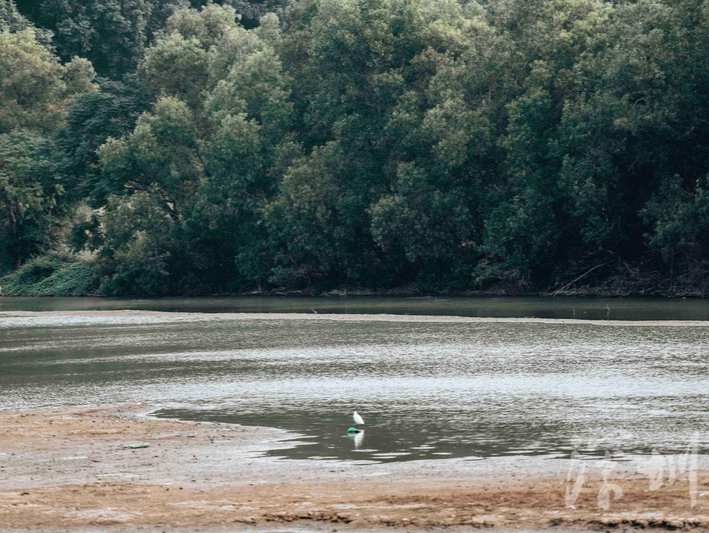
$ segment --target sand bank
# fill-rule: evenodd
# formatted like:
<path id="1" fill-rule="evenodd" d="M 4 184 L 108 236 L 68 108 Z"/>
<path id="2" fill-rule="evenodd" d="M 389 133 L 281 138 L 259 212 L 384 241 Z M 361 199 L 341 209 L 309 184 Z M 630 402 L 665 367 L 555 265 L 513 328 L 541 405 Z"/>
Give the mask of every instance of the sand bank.
<path id="1" fill-rule="evenodd" d="M 384 314 L 333 314 L 304 313 L 214 313 L 174 312 L 133 310 L 123 310 L 89 311 L 0 311 L 0 326 L 5 321 L 11 325 L 23 319 L 29 324 L 28 320 L 32 320 L 37 325 L 42 325 L 58 318 L 63 318 L 68 323 L 91 323 L 92 319 L 112 319 L 167 321 L 250 320 L 292 320 L 362 322 L 446 323 L 468 323 L 472 324 L 503 323 L 534 324 L 650 327 L 662 326 L 685 327 L 709 327 L 709 321 L 655 320 L 651 321 L 603 320 L 536 318 L 482 317 Z"/>
<path id="2" fill-rule="evenodd" d="M 260 531 L 287 526 L 288 530 L 361 531 L 398 528 L 407 530 L 444 527 L 493 527 L 497 529 L 590 529 L 616 527 L 682 528 L 704 530 L 709 527 L 709 472 L 700 460 L 697 503 L 692 509 L 685 475 L 652 491 L 647 477 L 621 463 L 609 479 L 624 492 L 606 511 L 598 507 L 598 495 L 603 483 L 598 473 L 588 470 L 582 490 L 571 508 L 565 502 L 570 461 L 516 457 L 478 461 L 444 460 L 362 465 L 334 461 L 284 460 L 263 456 L 262 450 L 283 446 L 282 439 L 293 436 L 276 429 L 150 419 L 148 405 L 130 405 L 0 412 L 0 531 L 27 528 L 48 531 L 132 531 L 142 527 L 147 531 L 177 528 L 208 532 L 241 529 Z M 124 443 L 148 442 L 149 448 L 125 449 Z"/>

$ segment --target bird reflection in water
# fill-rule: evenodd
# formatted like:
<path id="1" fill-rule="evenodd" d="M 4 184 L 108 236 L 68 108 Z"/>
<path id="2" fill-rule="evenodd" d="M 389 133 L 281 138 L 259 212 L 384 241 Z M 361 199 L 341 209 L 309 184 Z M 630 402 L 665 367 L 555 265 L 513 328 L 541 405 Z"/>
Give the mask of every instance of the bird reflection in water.
<path id="1" fill-rule="evenodd" d="M 362 448 L 364 442 L 364 438 L 365 430 L 358 431 L 360 432 L 350 434 L 349 436 L 353 439 L 354 443 L 354 447 L 356 451 Z"/>

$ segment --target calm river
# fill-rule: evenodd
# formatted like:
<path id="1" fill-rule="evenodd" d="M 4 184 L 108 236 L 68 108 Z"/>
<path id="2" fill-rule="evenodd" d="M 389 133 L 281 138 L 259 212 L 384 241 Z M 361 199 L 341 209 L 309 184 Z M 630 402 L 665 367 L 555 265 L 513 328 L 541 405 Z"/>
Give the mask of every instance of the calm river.
<path id="1" fill-rule="evenodd" d="M 698 432 L 701 449 L 706 450 L 709 425 L 709 325 L 620 323 L 616 320 L 709 320 L 709 303 L 701 301 L 566 299 L 407 299 L 363 298 L 259 298 L 144 300 L 0 298 L 0 409 L 143 401 L 159 407 L 159 416 L 277 427 L 293 431 L 298 440 L 268 454 L 280 457 L 386 461 L 458 457 L 474 459 L 505 455 L 567 456 L 580 440 L 582 452 L 603 454 L 607 448 L 618 455 L 684 449 Z M 402 315 L 401 320 L 310 320 L 315 313 L 389 313 Z M 503 318 L 496 322 L 407 321 L 405 314 L 443 315 Z M 592 322 L 510 322 L 502 317 L 528 317 L 596 319 Z M 133 315 L 126 313 L 91 315 L 90 310 L 172 310 L 171 315 Z M 355 408 L 366 418 L 366 431 L 354 437 L 346 435 Z M 254 318 L 239 313 L 308 313 L 299 318 Z M 60 310 L 88 311 L 79 316 L 34 313 Z"/>

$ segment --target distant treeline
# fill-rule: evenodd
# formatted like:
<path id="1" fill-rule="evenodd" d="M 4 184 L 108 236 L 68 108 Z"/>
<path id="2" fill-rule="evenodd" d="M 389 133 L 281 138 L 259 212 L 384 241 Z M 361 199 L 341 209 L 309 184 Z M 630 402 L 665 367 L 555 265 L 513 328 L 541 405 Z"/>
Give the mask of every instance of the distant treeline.
<path id="1" fill-rule="evenodd" d="M 709 294 L 709 2 L 698 0 L 497 0 L 461 3 L 455 0 L 227 0 L 218 4 L 199 0 L 0 0 L 0 268 L 5 294 L 174 295 L 280 290 L 396 289 L 429 292 L 572 290 L 584 286 L 608 293 Z"/>

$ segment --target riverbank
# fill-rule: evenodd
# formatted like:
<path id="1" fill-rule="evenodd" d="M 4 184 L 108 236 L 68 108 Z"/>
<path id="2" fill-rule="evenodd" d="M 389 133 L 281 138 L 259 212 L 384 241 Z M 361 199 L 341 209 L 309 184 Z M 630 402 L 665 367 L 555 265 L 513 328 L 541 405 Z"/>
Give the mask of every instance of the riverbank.
<path id="1" fill-rule="evenodd" d="M 215 322 L 232 321 L 236 322 L 252 320 L 279 320 L 351 322 L 437 323 L 486 324 L 525 324 L 576 325 L 614 327 L 709 327 L 709 320 L 608 320 L 549 318 L 480 317 L 424 315 L 368 314 L 319 314 L 271 312 L 267 313 L 199 313 L 132 310 L 97 310 L 89 311 L 0 311 L 0 317 L 14 326 L 51 326 L 59 324 L 88 325 L 98 322 L 105 323 L 110 320 L 110 324 L 133 324 L 150 322 Z"/>
<path id="2" fill-rule="evenodd" d="M 478 298 L 589 297 L 600 298 L 643 297 L 678 298 L 706 298 L 709 294 L 709 285 L 705 271 L 701 270 L 689 275 L 675 277 L 652 270 L 645 270 L 624 264 L 617 267 L 616 273 L 595 278 L 588 275 L 592 273 L 599 274 L 596 269 L 542 286 L 522 280 L 491 280 L 480 286 L 471 285 L 461 288 L 432 287 L 411 282 L 383 288 L 360 286 L 319 287 L 315 286 L 298 287 L 274 286 L 266 289 L 256 288 L 239 292 L 214 292 L 208 289 L 196 291 L 172 292 L 155 294 L 141 293 L 110 294 L 115 297 L 140 298 L 162 297 L 185 298 L 258 296 L 263 297 L 357 297 L 366 296 L 389 297 L 445 297 Z M 34 259 L 13 272 L 3 274 L 0 278 L 0 296 L 17 297 L 99 297 L 108 294 L 102 291 L 100 269 L 89 260 L 57 254 L 48 254 Z"/>
<path id="3" fill-rule="evenodd" d="M 284 446 L 283 439 L 293 436 L 277 429 L 153 419 L 145 415 L 152 409 L 143 404 L 84 408 L 0 411 L 0 529 L 68 529 L 100 527 L 104 530 L 131 528 L 190 528 L 201 532 L 224 526 L 254 530 L 278 524 L 301 526 L 327 525 L 341 531 L 384 528 L 413 529 L 462 526 L 505 528 L 556 528 L 589 529 L 614 527 L 709 528 L 709 469 L 700 455 L 695 508 L 691 508 L 687 471 L 672 484 L 651 491 L 648 476 L 638 473 L 637 464 L 617 462 L 610 479 L 624 494 L 605 511 L 599 507 L 598 495 L 604 481 L 591 464 L 577 499 L 566 506 L 570 460 L 513 457 L 479 461 L 443 460 L 360 465 L 337 461 L 283 460 L 263 456 L 261 451 Z M 123 446 L 135 442 L 149 443 L 147 448 L 130 449 Z"/>
<path id="4" fill-rule="evenodd" d="M 61 297 L 57 298 L 11 297 L 0 298 L 0 313 L 43 312 L 57 312 L 68 311 L 86 313 L 118 311 L 186 313 L 195 314 L 290 314 L 322 316 L 344 315 L 373 316 L 391 315 L 402 318 L 419 316 L 481 318 L 496 320 L 521 318 L 526 319 L 570 320 L 614 322 L 709 322 L 709 300 L 692 298 L 684 299 L 649 298 L 586 298 L 582 297 L 528 298 L 509 297 L 491 298 L 345 296 L 328 296 L 314 297 L 302 296 L 266 296 L 124 299 L 97 297 Z"/>
<path id="5" fill-rule="evenodd" d="M 0 279 L 0 285 L 3 289 L 0 297 L 39 297 L 43 298 L 80 297 L 92 298 L 103 297 L 136 298 L 176 298 L 301 297 L 331 298 L 344 297 L 385 297 L 408 298 L 437 297 L 460 298 L 536 298 L 563 297 L 600 298 L 661 298 L 666 299 L 689 298 L 704 299 L 709 297 L 709 287 L 697 284 L 676 286 L 658 285 L 629 286 L 623 283 L 611 283 L 599 285 L 587 285 L 576 288 L 537 289 L 515 284 L 499 284 L 488 289 L 472 290 L 419 290 L 410 285 L 382 290 L 374 290 L 363 288 L 356 288 L 321 290 L 315 288 L 297 289 L 276 288 L 269 290 L 253 290 L 241 292 L 214 293 L 210 292 L 193 292 L 182 294 L 153 295 L 147 294 L 105 295 L 95 288 L 88 290 L 72 287 L 68 290 L 63 287 L 57 288 L 46 282 L 17 289 L 14 283 L 8 283 L 9 275 Z"/>

